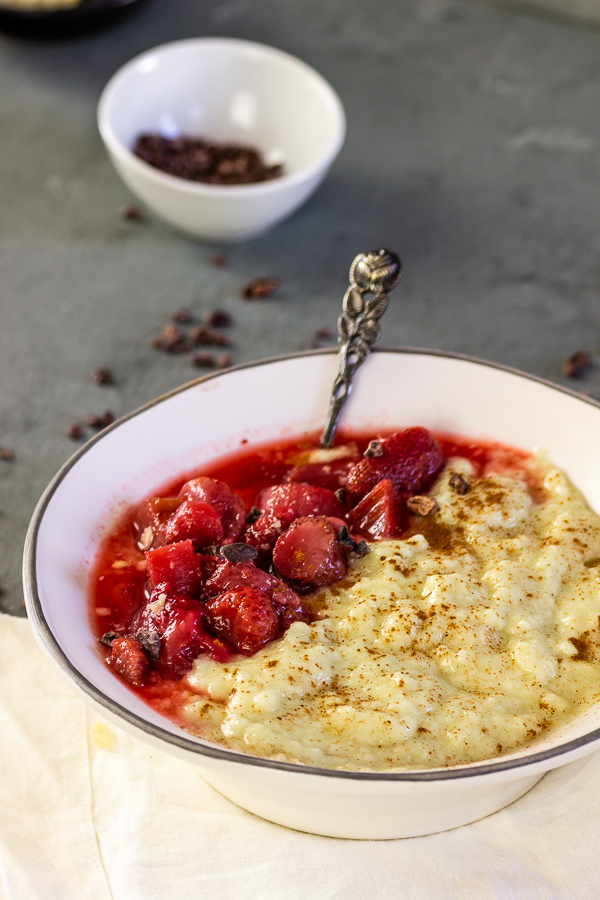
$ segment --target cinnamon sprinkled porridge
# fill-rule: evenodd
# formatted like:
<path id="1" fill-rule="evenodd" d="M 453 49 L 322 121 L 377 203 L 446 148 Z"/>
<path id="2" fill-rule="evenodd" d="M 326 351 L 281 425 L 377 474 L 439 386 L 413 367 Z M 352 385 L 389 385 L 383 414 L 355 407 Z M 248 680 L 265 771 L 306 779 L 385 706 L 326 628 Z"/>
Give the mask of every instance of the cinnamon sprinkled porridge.
<path id="1" fill-rule="evenodd" d="M 539 740 L 600 699 L 600 520 L 566 476 L 541 456 L 525 462 L 521 474 L 475 476 L 467 459 L 452 459 L 430 493 L 439 504 L 434 515 L 422 519 L 404 539 L 375 542 L 369 554 L 352 562 L 345 579 L 315 593 L 310 601 L 318 615 L 313 623 L 295 622 L 282 637 L 251 656 L 233 658 L 224 665 L 201 655 L 186 679 L 198 696 L 184 710 L 189 727 L 201 737 L 253 755 L 326 768 L 361 770 L 411 769 L 464 764 L 510 753 Z M 463 493 L 449 483 L 457 473 L 470 485 Z"/>

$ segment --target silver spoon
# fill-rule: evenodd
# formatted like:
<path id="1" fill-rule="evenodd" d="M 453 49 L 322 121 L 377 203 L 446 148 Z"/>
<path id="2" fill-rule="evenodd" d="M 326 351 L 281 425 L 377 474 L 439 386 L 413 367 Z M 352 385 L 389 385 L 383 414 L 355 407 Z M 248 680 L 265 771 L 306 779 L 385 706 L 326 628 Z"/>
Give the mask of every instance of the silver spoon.
<path id="1" fill-rule="evenodd" d="M 380 328 L 378 322 L 388 306 L 388 294 L 398 283 L 402 270 L 402 263 L 397 255 L 385 249 L 358 254 L 352 263 L 349 274 L 350 283 L 343 300 L 343 311 L 338 320 L 338 328 L 340 349 L 338 359 L 338 373 L 334 382 L 328 414 L 321 441 L 321 447 L 331 447 L 343 407 L 350 393 L 354 374 L 366 359 L 372 346 L 380 337 Z M 371 297 L 364 299 L 366 293 L 372 293 Z"/>

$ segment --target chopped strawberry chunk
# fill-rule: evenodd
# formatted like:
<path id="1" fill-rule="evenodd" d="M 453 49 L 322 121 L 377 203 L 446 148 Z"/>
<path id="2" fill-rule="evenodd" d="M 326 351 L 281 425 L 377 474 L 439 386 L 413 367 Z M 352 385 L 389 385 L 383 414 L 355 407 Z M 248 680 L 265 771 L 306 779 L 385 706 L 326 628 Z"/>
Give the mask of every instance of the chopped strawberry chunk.
<path id="1" fill-rule="evenodd" d="M 232 543 L 238 540 L 244 529 L 246 516 L 246 511 L 244 502 L 228 485 L 219 480 L 207 477 L 199 477 L 189 481 L 181 487 L 180 495 L 195 501 L 201 501 L 211 505 L 216 511 L 220 517 L 224 532 L 223 543 Z"/>
<path id="2" fill-rule="evenodd" d="M 125 681 L 134 686 L 139 687 L 144 685 L 150 669 L 150 660 L 137 640 L 132 637 L 122 637 L 114 640 L 111 645 L 111 655 L 109 659 L 109 664 Z"/>
<path id="3" fill-rule="evenodd" d="M 170 585 L 163 584 L 154 589 L 147 604 L 139 611 L 134 620 L 134 631 L 143 630 L 157 633 L 160 639 L 160 652 L 155 665 L 160 672 L 171 677 L 179 677 L 189 671 L 195 658 L 203 653 L 220 662 L 226 661 L 229 655 L 229 650 L 223 642 L 207 633 L 203 626 L 205 610 L 202 604 L 188 596 L 171 592 Z"/>
<path id="4" fill-rule="evenodd" d="M 214 633 L 223 638 L 238 652 L 249 654 L 254 653 L 277 635 L 280 627 L 279 618 L 268 593 L 248 586 L 227 591 L 210 600 L 207 604 L 206 623 Z"/>
<path id="5" fill-rule="evenodd" d="M 338 543 L 337 536 L 342 523 L 338 520 L 321 517 L 304 517 L 297 519 L 283 535 L 278 539 L 273 552 L 273 561 L 276 568 L 282 576 L 304 588 L 312 588 L 333 583 L 343 577 L 347 568 L 347 558 L 343 547 Z"/>
<path id="6" fill-rule="evenodd" d="M 351 469 L 346 480 L 346 489 L 354 497 L 364 497 L 376 484 L 385 479 L 389 479 L 393 486 L 399 491 L 413 494 L 425 490 L 431 483 L 444 464 L 444 455 L 434 435 L 423 427 L 412 427 L 384 438 L 379 443 L 379 454 L 364 458 Z"/>
<path id="7" fill-rule="evenodd" d="M 405 526 L 406 519 L 404 502 L 389 479 L 384 479 L 377 484 L 355 507 L 348 512 L 348 520 L 355 529 L 365 536 L 372 539 L 379 539 L 395 536 L 401 533 Z"/>
<path id="8" fill-rule="evenodd" d="M 212 505 L 204 502 L 193 500 L 185 500 L 178 508 L 169 520 L 165 531 L 167 543 L 171 543 L 191 539 L 196 549 L 200 549 L 212 545 L 220 543 L 224 536 L 223 526 L 219 515 Z"/>
<path id="9" fill-rule="evenodd" d="M 283 513 L 288 512 L 296 518 L 313 515 L 328 516 L 343 516 L 344 508 L 335 495 L 334 491 L 311 484 L 295 482 L 268 487 L 259 494 L 257 505 L 260 509 L 277 513 Z"/>
<path id="10" fill-rule="evenodd" d="M 336 497 L 334 491 L 306 483 L 292 482 L 267 488 L 260 493 L 257 499 L 257 506 L 263 510 L 261 516 L 246 530 L 245 541 L 264 554 L 272 551 L 277 540 L 297 518 L 308 516 L 329 516 L 344 517 L 344 506 Z"/>
<path id="11" fill-rule="evenodd" d="M 202 578 L 202 572 L 199 560 L 195 553 L 192 540 L 189 539 L 151 550 L 146 553 L 146 558 L 148 565 L 148 576 L 153 585 L 167 582 L 175 592 L 193 595 L 200 589 Z"/>
<path id="12" fill-rule="evenodd" d="M 204 587 L 205 595 L 210 598 L 229 590 L 248 587 L 264 592 L 269 596 L 279 616 L 280 622 L 280 631 L 283 632 L 294 621 L 305 621 L 306 617 L 300 598 L 292 589 L 278 578 L 263 571 L 251 562 L 233 564 L 226 561 L 218 564 L 214 572 L 207 580 Z"/>
<path id="13" fill-rule="evenodd" d="M 154 497 L 142 502 L 137 509 L 133 519 L 133 527 L 138 545 L 143 551 L 163 546 L 167 541 L 165 530 L 170 518 L 182 503 L 182 497 Z"/>

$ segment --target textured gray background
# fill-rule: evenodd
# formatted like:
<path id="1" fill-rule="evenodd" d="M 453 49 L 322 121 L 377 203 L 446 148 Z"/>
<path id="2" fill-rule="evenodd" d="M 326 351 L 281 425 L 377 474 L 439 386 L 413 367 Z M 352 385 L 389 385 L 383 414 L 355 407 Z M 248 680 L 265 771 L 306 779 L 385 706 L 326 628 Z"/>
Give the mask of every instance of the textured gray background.
<path id="1" fill-rule="evenodd" d="M 384 343 L 429 346 L 487 357 L 560 382 L 562 360 L 576 350 L 600 351 L 600 29 L 508 8 L 457 0 L 296 0 L 291 4 L 274 0 L 151 0 L 117 28 L 74 40 L 43 44 L 0 35 L 0 446 L 14 450 L 14 461 L 0 461 L 0 604 L 5 611 L 22 613 L 20 563 L 27 524 L 42 489 L 76 447 L 64 434 L 69 423 L 110 407 L 118 416 L 198 374 L 187 356 L 168 356 L 150 348 L 150 342 L 176 307 L 189 306 L 197 313 L 219 306 L 234 314 L 232 353 L 235 363 L 298 349 L 311 341 L 317 328 L 335 326 L 350 262 L 357 252 L 385 245 L 401 253 L 406 272 L 384 321 Z M 150 218 L 134 224 L 119 219 L 118 208 L 130 199 L 107 158 L 96 129 L 95 110 L 101 89 L 115 69 L 138 52 L 167 40 L 202 35 L 225 35 L 263 41 L 302 57 L 329 78 L 344 102 L 349 126 L 346 144 L 322 188 L 295 216 L 261 240 L 229 248 L 210 248 L 181 237 Z M 279 276 L 279 292 L 261 303 L 243 303 L 238 292 L 252 277 Z M 115 386 L 97 386 L 89 375 L 98 364 L 111 367 L 117 377 Z M 600 397 L 600 372 L 593 369 L 577 386 Z M 216 269 L 210 258 L 223 249 L 228 266 Z"/>

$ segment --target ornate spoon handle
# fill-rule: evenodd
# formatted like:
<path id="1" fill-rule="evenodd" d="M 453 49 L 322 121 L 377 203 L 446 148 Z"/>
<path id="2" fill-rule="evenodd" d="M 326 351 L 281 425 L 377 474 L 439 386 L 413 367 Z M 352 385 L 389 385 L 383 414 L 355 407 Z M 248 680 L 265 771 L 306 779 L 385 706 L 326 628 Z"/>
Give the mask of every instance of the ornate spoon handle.
<path id="1" fill-rule="evenodd" d="M 333 385 L 329 410 L 320 445 L 328 448 L 333 441 L 343 407 L 350 393 L 354 374 L 368 356 L 371 346 L 379 339 L 380 329 L 378 321 L 387 308 L 388 294 L 398 282 L 402 271 L 401 261 L 397 255 L 384 249 L 359 254 L 354 260 L 349 271 L 350 285 L 343 299 L 343 311 L 338 320 L 339 343 L 338 372 Z M 364 298 L 370 292 L 372 296 Z"/>

